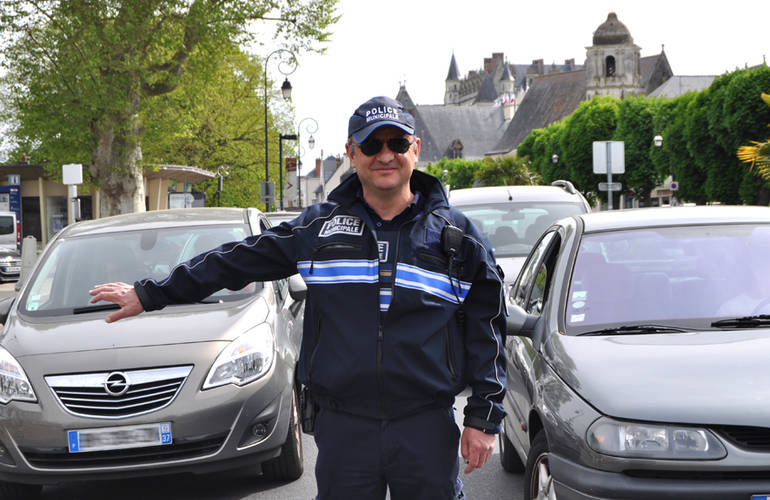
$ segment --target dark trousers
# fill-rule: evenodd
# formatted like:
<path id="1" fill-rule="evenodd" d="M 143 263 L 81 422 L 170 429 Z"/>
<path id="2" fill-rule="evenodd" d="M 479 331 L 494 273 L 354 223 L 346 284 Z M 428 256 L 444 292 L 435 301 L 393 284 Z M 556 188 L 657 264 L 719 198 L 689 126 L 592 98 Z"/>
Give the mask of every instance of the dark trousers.
<path id="1" fill-rule="evenodd" d="M 451 408 L 443 409 L 429 409 L 414 415 L 394 420 L 378 420 L 322 409 L 317 416 L 314 435 L 318 450 L 316 473 L 319 500 L 384 500 L 388 487 L 391 500 L 453 500 L 461 492 L 462 484 L 458 477 L 459 468 L 458 449 L 460 434 Z"/>

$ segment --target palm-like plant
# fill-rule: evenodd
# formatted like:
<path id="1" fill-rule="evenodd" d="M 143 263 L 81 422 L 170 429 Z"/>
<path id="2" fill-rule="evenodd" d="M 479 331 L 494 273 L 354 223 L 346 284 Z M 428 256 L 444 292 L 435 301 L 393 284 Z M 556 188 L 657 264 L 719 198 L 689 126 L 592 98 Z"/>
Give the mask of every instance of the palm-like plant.
<path id="1" fill-rule="evenodd" d="M 770 138 L 763 141 L 751 141 L 753 145 L 745 145 L 740 147 L 737 152 L 738 158 L 742 161 L 750 164 L 750 169 L 756 171 L 758 175 L 770 181 Z M 770 107 L 770 94 L 761 93 L 761 99 Z"/>
<path id="2" fill-rule="evenodd" d="M 536 173 L 530 170 L 527 159 L 512 155 L 514 156 L 496 157 L 487 157 L 483 159 L 482 167 L 476 174 L 476 180 L 475 184 L 484 186 L 507 185 L 534 185 L 542 183 L 542 178 Z"/>

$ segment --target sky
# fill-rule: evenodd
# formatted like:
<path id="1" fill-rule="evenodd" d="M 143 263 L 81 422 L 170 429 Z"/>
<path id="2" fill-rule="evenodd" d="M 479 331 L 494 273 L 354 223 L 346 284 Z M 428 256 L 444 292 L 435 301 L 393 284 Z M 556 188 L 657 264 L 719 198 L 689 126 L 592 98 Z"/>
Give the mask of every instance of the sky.
<path id="1" fill-rule="evenodd" d="M 306 148 L 303 163 L 309 168 L 314 157 L 344 154 L 348 117 L 358 105 L 377 95 L 395 97 L 402 83 L 416 104 L 443 104 L 445 80 L 453 52 L 462 76 L 483 66 L 483 58 L 502 51 L 509 63 L 527 64 L 536 59 L 558 63 L 574 57 L 576 64 L 583 64 L 595 30 L 613 11 L 629 30 L 643 57 L 659 54 L 663 45 L 674 75 L 717 75 L 739 68 L 761 64 L 764 56 L 770 59 L 770 36 L 767 31 L 770 3 L 764 0 L 734 0 L 727 2 L 697 2 L 693 0 L 586 0 L 536 0 L 532 1 L 466 0 L 340 0 L 337 9 L 341 19 L 329 29 L 333 34 L 324 54 L 298 53 L 299 66 L 289 77 L 293 88 L 292 98 L 297 121 L 309 116 L 317 121 L 318 129 L 313 135 L 316 142 L 313 151 Z M 274 56 L 269 62 L 268 73 L 280 85 L 283 79 Z M 313 122 L 306 120 L 302 132 L 303 139 L 309 137 L 306 127 Z M 266 53 L 279 45 L 261 47 Z"/>

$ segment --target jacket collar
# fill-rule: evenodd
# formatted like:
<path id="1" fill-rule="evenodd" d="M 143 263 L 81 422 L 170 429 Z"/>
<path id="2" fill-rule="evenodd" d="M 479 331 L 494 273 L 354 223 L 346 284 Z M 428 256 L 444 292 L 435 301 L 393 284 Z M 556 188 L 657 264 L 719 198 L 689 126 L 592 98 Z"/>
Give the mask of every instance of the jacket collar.
<path id="1" fill-rule="evenodd" d="M 444 208 L 448 207 L 448 201 L 444 189 L 439 180 L 435 177 L 415 169 L 410 179 L 410 187 L 413 192 L 418 192 L 425 198 L 425 211 L 431 211 L 438 208 Z M 357 193 L 362 189 L 361 183 L 356 174 L 354 174 L 345 179 L 342 183 L 329 194 L 328 198 L 332 201 L 344 206 L 349 207 L 354 203 L 357 197 Z"/>

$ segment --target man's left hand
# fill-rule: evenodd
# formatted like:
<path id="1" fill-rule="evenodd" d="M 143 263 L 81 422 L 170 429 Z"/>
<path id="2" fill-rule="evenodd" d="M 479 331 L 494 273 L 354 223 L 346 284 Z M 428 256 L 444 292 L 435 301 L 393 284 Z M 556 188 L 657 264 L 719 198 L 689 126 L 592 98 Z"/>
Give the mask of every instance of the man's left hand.
<path id="1" fill-rule="evenodd" d="M 494 450 L 496 435 L 492 434 L 487 434 L 477 429 L 469 427 L 465 427 L 462 434 L 461 441 L 461 454 L 465 461 L 466 465 L 464 472 L 467 474 L 478 468 L 481 468 L 491 456 Z"/>

